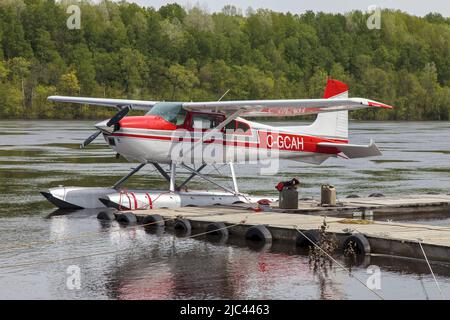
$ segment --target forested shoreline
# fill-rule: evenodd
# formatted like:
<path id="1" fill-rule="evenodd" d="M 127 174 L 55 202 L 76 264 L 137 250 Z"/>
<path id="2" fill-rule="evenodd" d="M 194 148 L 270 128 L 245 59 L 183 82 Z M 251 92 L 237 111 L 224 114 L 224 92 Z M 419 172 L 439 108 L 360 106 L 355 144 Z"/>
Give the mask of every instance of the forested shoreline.
<path id="1" fill-rule="evenodd" d="M 196 100 L 216 100 L 230 88 L 224 100 L 245 99 L 317 98 L 322 96 L 326 78 L 330 76 L 350 84 L 350 96 L 366 97 L 396 106 L 393 110 L 360 110 L 352 113 L 352 118 L 367 120 L 449 120 L 450 106 L 450 19 L 431 13 L 424 17 L 417 17 L 399 11 L 383 10 L 381 14 L 381 29 L 368 30 L 366 23 L 369 14 L 355 11 L 343 15 L 307 12 L 301 14 L 279 13 L 267 10 L 248 10 L 243 14 L 235 7 L 227 6 L 219 13 L 209 13 L 197 7 L 187 9 L 175 4 L 166 5 L 157 10 L 125 2 L 104 1 L 98 4 L 86 1 L 20 0 L 0 0 L 0 119 L 80 119 L 101 117 L 111 113 L 109 109 L 84 106 L 62 106 L 47 102 L 46 97 L 54 94 L 98 97 L 185 101 Z M 81 30 L 70 30 L 65 23 L 70 15 L 66 11 L 70 4 L 77 4 L 81 9 Z"/>

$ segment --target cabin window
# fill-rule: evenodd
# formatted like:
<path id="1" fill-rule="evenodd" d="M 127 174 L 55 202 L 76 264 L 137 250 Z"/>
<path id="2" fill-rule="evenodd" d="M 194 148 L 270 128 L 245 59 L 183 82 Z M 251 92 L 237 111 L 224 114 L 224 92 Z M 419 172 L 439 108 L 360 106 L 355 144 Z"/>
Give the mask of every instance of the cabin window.
<path id="1" fill-rule="evenodd" d="M 236 121 L 237 124 L 236 129 L 245 133 L 250 130 L 250 126 L 248 124 L 238 121 Z"/>
<path id="2" fill-rule="evenodd" d="M 247 124 L 246 123 L 234 120 L 233 120 L 225 126 L 225 129 L 227 133 L 232 134 L 236 134 L 234 133 L 240 134 L 238 133 L 244 134 L 248 133 L 249 129 L 250 131 L 250 126 Z"/>
<path id="3" fill-rule="evenodd" d="M 229 122 L 225 127 L 226 132 L 231 133 L 233 133 L 235 131 L 236 127 L 236 121 L 232 120 L 234 121 Z"/>
<path id="4" fill-rule="evenodd" d="M 187 115 L 187 111 L 183 109 L 181 103 L 166 103 L 162 102 L 154 105 L 150 111 L 145 114 L 148 115 L 154 115 L 159 116 L 163 118 L 167 121 L 172 123 L 175 125 L 180 126 L 184 124 Z"/>
<path id="5" fill-rule="evenodd" d="M 218 126 L 222 121 L 221 117 L 216 116 L 218 115 L 200 114 L 194 114 L 192 117 L 192 128 L 197 129 L 205 130 L 210 129 L 212 129 Z"/>

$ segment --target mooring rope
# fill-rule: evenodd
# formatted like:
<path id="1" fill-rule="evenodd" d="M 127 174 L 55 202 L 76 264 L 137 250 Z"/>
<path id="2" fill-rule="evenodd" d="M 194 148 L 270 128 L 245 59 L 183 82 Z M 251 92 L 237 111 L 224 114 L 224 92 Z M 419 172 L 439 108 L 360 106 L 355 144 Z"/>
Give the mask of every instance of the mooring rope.
<path id="1" fill-rule="evenodd" d="M 445 297 L 435 276 L 435 275 L 430 264 L 426 254 L 423 248 L 421 241 L 421 239 L 417 239 L 419 240 L 417 241 L 421 249 L 428 266 L 433 278 L 436 285 L 440 293 L 442 301 L 443 300 L 445 300 Z"/>
<path id="2" fill-rule="evenodd" d="M 245 223 L 248 218 L 248 216 L 246 216 L 244 220 L 243 220 L 238 223 L 231 225 L 220 228 L 215 229 L 208 231 L 204 231 L 206 232 L 196 234 L 191 236 L 181 237 L 181 239 L 185 239 L 197 237 L 203 235 L 210 234 L 208 233 L 216 232 L 222 230 L 223 230 L 240 225 Z"/>
<path id="3" fill-rule="evenodd" d="M 53 244 L 61 241 L 81 239 L 86 238 L 97 235 L 103 233 L 120 232 L 125 230 L 123 229 L 110 230 L 106 229 L 107 230 L 96 231 L 81 233 L 75 236 L 69 236 L 51 240 L 43 240 L 24 243 L 13 246 L 4 246 L 0 247 L 1 251 L 0 253 L 4 253 L 3 249 L 9 250 L 12 249 L 31 248 L 36 245 L 43 244 Z M 150 226 L 159 222 L 157 221 L 151 222 L 144 224 L 140 224 L 132 226 L 128 226 L 126 230 L 132 229 L 136 229 L 141 227 Z M 164 222 L 168 221 L 178 219 L 178 216 L 170 218 L 160 220 Z"/>
<path id="4" fill-rule="evenodd" d="M 83 258 L 95 256 L 106 255 L 120 252 L 124 251 L 128 251 L 142 247 L 138 246 L 131 249 L 130 248 L 114 250 L 109 251 L 105 252 L 101 252 L 93 253 L 85 255 L 69 257 L 50 260 L 33 261 L 25 263 L 19 264 L 4 265 L 0 265 L 0 269 L 7 269 L 19 267 L 25 267 L 33 265 L 38 265 L 55 263 L 69 260 L 73 260 Z M 186 239 L 193 238 L 211 233 L 216 232 L 220 230 L 231 228 L 245 223 L 248 218 L 246 215 L 246 218 L 235 224 L 216 229 L 184 237 L 180 237 L 179 239 Z M 178 217 L 172 218 L 169 220 L 175 219 L 179 219 L 179 215 Z M 154 222 L 150 224 L 158 223 Z M 143 226 L 142 224 L 138 226 Z"/>
<path id="5" fill-rule="evenodd" d="M 111 230 L 107 229 L 105 230 L 97 231 L 81 233 L 77 235 L 73 236 L 62 237 L 57 239 L 49 240 L 31 241 L 33 242 L 24 243 L 12 246 L 0 246 L 0 253 L 7 253 L 11 251 L 5 251 L 3 250 L 19 249 L 32 248 L 40 244 L 54 244 L 58 242 L 63 241 L 73 240 L 86 238 L 97 235 L 103 233 L 120 232 L 125 230 L 121 229 Z M 218 213 L 213 213 L 198 215 L 178 215 L 174 217 L 164 219 L 160 220 L 163 222 L 175 220 L 184 217 L 205 217 L 217 215 L 221 214 L 220 212 Z M 126 230 L 139 228 L 153 225 L 158 223 L 158 221 L 143 224 L 139 224 L 132 226 L 128 226 Z M 232 213 L 226 212 L 223 214 L 241 214 L 241 212 Z"/>
<path id="6" fill-rule="evenodd" d="M 354 278 L 358 281 L 365 287 L 382 300 L 385 300 L 382 296 L 369 287 L 368 288 L 367 284 L 351 273 L 351 271 L 340 263 L 329 254 L 317 244 L 313 241 L 304 233 L 299 229 L 297 225 L 294 225 L 294 228 L 303 236 L 316 247 L 323 252 L 326 256 L 340 267 L 349 274 L 349 276 Z"/>

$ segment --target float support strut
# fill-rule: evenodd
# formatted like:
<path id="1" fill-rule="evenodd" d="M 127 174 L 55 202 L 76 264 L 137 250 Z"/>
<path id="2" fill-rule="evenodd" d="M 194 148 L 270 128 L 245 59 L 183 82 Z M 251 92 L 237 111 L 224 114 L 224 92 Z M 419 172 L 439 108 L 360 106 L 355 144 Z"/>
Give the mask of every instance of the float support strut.
<path id="1" fill-rule="evenodd" d="M 170 165 L 170 179 L 169 184 L 170 182 L 170 186 L 169 188 L 170 192 L 175 192 L 176 190 L 176 180 L 175 182 L 176 176 L 176 166 L 175 162 L 172 161 Z"/>
<path id="2" fill-rule="evenodd" d="M 178 190 L 179 189 L 183 187 L 192 179 L 198 174 L 195 173 L 191 173 L 191 175 L 182 183 L 178 186 Z M 203 164 L 195 171 L 199 172 L 208 165 L 204 164 Z"/>
<path id="3" fill-rule="evenodd" d="M 112 188 L 116 189 L 121 185 L 133 175 L 136 173 L 146 165 L 144 162 L 137 167 L 135 168 L 129 173 L 114 184 Z"/>
<path id="4" fill-rule="evenodd" d="M 237 195 L 239 193 L 237 181 L 235 173 L 234 166 L 233 162 L 231 162 L 229 163 L 232 177 L 234 189 L 234 191 Z"/>
<path id="5" fill-rule="evenodd" d="M 155 162 L 151 162 L 151 163 L 165 179 L 169 182 L 170 182 L 170 177 L 167 173 L 159 164 Z"/>

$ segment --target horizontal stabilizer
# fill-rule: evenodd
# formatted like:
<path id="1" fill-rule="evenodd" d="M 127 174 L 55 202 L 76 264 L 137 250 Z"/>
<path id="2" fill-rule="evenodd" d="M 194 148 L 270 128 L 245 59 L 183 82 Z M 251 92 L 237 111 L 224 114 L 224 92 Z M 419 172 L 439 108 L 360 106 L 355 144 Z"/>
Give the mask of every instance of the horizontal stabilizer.
<path id="1" fill-rule="evenodd" d="M 345 144 L 334 143 L 322 142 L 318 143 L 320 153 L 320 148 L 335 148 L 339 151 L 343 153 L 344 155 L 350 159 L 357 158 L 369 157 L 374 156 L 378 156 L 382 155 L 382 154 L 372 139 L 367 146 L 363 145 Z"/>

